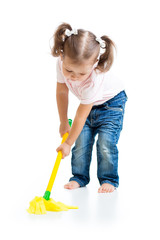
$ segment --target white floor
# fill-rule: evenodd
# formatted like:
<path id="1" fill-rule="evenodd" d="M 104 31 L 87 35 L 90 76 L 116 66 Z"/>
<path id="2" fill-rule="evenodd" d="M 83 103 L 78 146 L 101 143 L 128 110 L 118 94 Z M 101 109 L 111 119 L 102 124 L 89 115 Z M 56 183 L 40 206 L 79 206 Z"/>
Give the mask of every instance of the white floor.
<path id="1" fill-rule="evenodd" d="M 4 190 L 5 195 L 1 196 L 1 215 L 3 222 L 3 227 L 0 234 L 5 234 L 5 239 L 39 239 L 63 239 L 85 239 L 88 237 L 108 237 L 111 239 L 116 239 L 120 237 L 124 239 L 144 239 L 148 236 L 148 239 L 160 239 L 159 228 L 159 222 L 160 210 L 159 205 L 160 199 L 157 186 L 152 186 L 152 181 L 147 181 L 147 184 L 144 184 L 146 176 L 144 173 L 143 177 L 144 179 L 140 178 L 139 172 L 136 173 L 135 181 L 132 179 L 134 175 L 133 172 L 130 176 L 130 181 L 125 181 L 128 176 L 125 172 L 121 178 L 121 185 L 116 191 L 110 194 L 101 194 L 97 193 L 99 184 L 95 174 L 95 167 L 96 163 L 94 156 L 91 168 L 91 183 L 86 187 L 74 190 L 73 191 L 64 189 L 63 186 L 70 174 L 66 167 L 69 166 L 69 161 L 62 161 L 60 167 L 52 192 L 52 198 L 57 201 L 60 201 L 69 205 L 76 205 L 80 208 L 77 210 L 70 210 L 66 212 L 49 212 L 45 215 L 29 215 L 26 211 L 29 205 L 29 201 L 36 196 L 42 196 L 45 190 L 45 187 L 48 181 L 48 173 L 50 169 L 45 171 L 49 166 L 44 167 L 44 173 L 41 172 L 42 168 L 37 169 L 36 174 L 31 172 L 35 167 L 34 163 L 27 182 L 26 178 L 29 172 L 29 165 L 26 172 L 20 174 L 21 180 L 19 180 L 10 167 L 9 172 L 13 178 L 9 191 Z M 141 183 L 138 182 L 141 179 Z M 33 175 L 35 176 L 33 180 Z"/>

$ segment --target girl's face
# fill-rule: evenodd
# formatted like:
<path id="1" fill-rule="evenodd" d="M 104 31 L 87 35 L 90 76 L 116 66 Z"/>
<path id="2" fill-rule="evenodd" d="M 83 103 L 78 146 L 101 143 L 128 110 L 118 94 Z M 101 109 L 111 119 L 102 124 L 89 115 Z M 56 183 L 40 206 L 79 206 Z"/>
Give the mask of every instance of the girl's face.
<path id="1" fill-rule="evenodd" d="M 61 59 L 63 63 L 62 65 L 63 75 L 67 78 L 73 81 L 81 81 L 85 80 L 89 77 L 91 73 L 94 68 L 93 59 L 91 60 L 87 60 L 83 61 L 80 65 L 79 62 L 77 65 L 76 63 L 72 61 L 72 59 L 66 56 L 65 57 L 61 56 Z"/>

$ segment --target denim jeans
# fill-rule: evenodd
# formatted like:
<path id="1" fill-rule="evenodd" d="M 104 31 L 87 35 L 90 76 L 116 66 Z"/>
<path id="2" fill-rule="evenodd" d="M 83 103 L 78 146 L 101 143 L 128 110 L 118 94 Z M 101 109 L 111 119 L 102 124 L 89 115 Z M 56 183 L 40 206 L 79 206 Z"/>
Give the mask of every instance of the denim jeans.
<path id="1" fill-rule="evenodd" d="M 77 181 L 80 185 L 82 187 L 86 186 L 90 180 L 90 175 L 89 173 L 90 169 L 90 165 L 92 157 L 92 150 L 96 135 L 98 134 L 98 138 L 96 143 L 97 155 L 97 175 L 100 185 L 104 183 L 109 183 L 117 188 L 119 184 L 118 167 L 118 151 L 117 144 L 119 139 L 120 133 L 122 129 L 125 105 L 127 98 L 125 91 L 121 91 L 121 92 L 111 99 L 102 104 L 97 106 L 93 106 L 87 118 L 84 126 L 72 149 L 72 157 L 71 161 L 73 178 L 72 176 L 68 181 Z"/>

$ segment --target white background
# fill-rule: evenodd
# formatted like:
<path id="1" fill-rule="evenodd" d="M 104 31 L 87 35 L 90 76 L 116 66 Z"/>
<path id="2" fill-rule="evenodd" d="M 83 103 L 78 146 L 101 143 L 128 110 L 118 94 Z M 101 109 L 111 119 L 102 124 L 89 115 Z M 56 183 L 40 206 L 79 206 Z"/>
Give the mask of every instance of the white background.
<path id="1" fill-rule="evenodd" d="M 75 1 L 71 0 L 66 1 L 36 0 L 8 0 L 0 2 L 0 157 L 1 209 L 0 213 L 1 223 L 1 233 L 4 239 L 64 239 L 84 239 L 95 237 L 103 237 L 113 239 L 121 238 L 126 239 L 160 239 L 159 226 L 160 207 L 159 186 L 160 181 L 159 174 L 160 161 L 159 150 L 159 124 L 160 120 L 159 109 L 159 82 L 160 78 L 159 69 L 160 42 L 159 25 L 160 18 L 158 0 L 147 1 L 139 0 L 130 1 L 124 0 Z M 93 159 L 91 167 L 91 182 L 87 187 L 72 191 L 64 190 L 63 186 L 68 180 L 71 175 L 70 156 L 64 159 L 61 163 L 53 189 L 52 196 L 54 200 L 79 206 L 79 210 L 71 210 L 67 212 L 55 213 L 48 213 L 44 216 L 29 215 L 26 211 L 29 205 L 29 201 L 36 196 L 42 196 L 46 188 L 57 153 L 56 149 L 59 145 L 61 140 L 59 134 L 59 119 L 56 104 L 56 76 L 55 67 L 56 59 L 50 55 L 49 41 L 58 25 L 64 22 L 70 23 L 73 28 L 82 28 L 94 32 L 97 36 L 108 35 L 116 43 L 118 51 L 113 66 L 111 70 L 124 81 L 128 98 L 124 126 L 119 143 L 119 164 L 120 186 L 113 194 L 97 194 L 99 185 L 96 175 L 96 149 L 93 150 Z M 79 102 L 71 93 L 68 117 L 73 119 Z"/>

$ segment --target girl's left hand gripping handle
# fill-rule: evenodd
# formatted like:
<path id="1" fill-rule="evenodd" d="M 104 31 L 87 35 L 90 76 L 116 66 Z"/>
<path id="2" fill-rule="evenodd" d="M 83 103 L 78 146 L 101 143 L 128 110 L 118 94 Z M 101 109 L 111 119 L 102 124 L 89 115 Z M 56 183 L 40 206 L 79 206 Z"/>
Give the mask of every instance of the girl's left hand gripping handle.
<path id="1" fill-rule="evenodd" d="M 55 165 L 54 165 L 50 179 L 45 193 L 43 197 L 44 198 L 47 200 L 51 199 L 50 198 L 51 191 L 55 180 L 56 176 L 60 163 L 60 162 L 62 158 L 62 153 L 63 152 L 59 151 L 56 159 Z M 68 133 L 65 133 L 63 136 L 61 144 L 65 142 L 68 136 Z M 69 121 L 70 128 L 72 124 L 72 120 L 71 119 L 67 120 Z"/>

